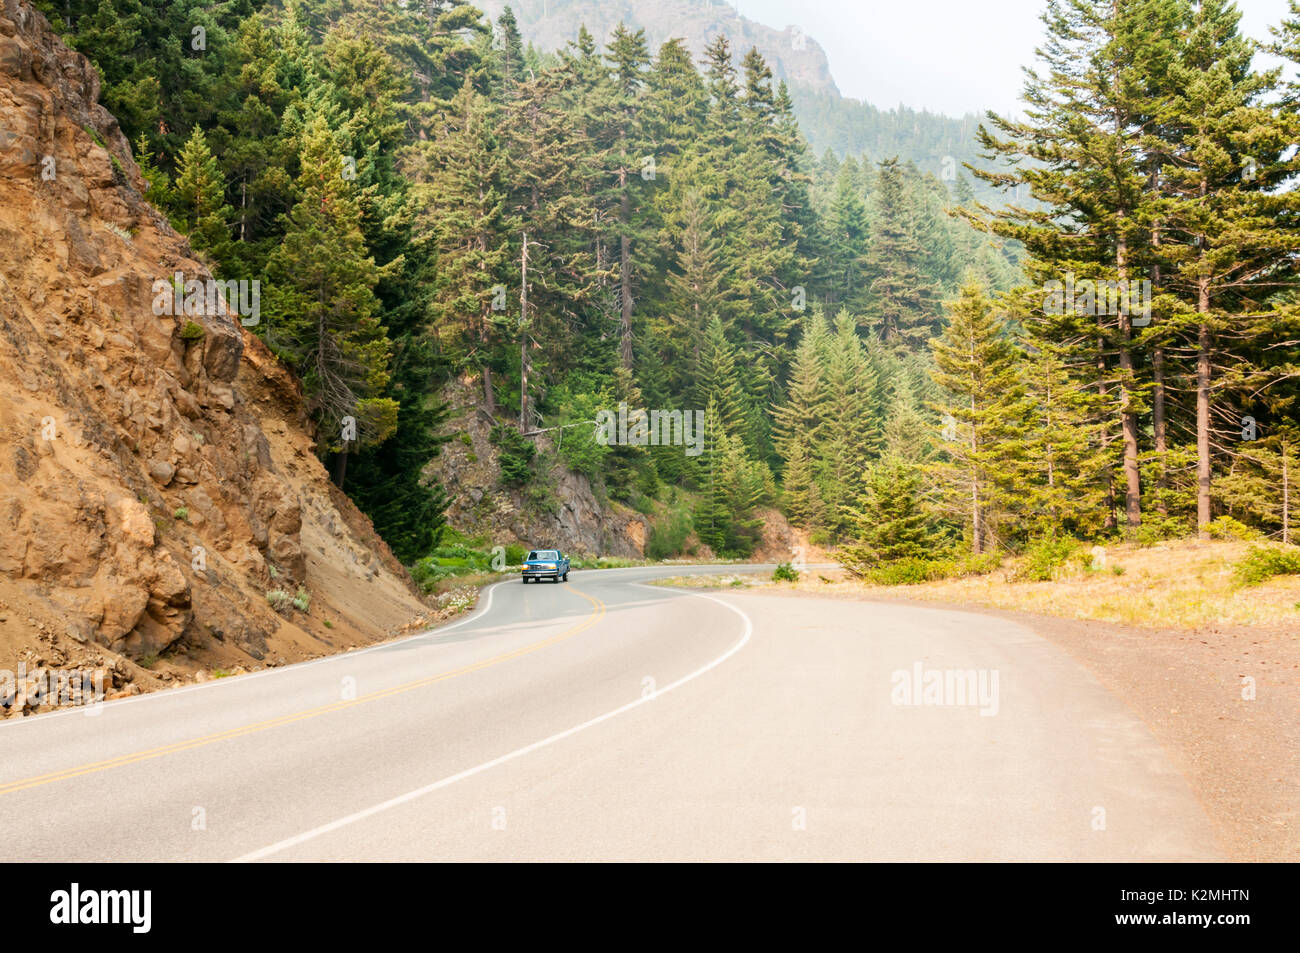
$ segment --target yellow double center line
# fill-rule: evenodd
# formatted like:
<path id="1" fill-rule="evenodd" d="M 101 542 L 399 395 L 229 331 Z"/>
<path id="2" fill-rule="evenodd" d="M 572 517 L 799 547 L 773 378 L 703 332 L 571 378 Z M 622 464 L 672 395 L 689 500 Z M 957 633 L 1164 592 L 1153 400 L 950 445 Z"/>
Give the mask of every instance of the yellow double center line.
<path id="1" fill-rule="evenodd" d="M 590 602 L 593 607 L 592 613 L 581 622 L 552 637 L 467 666 L 365 695 L 199 737 L 21 780 L 0 784 L 0 796 L 169 755 L 287 725 L 387 698 L 506 662 L 559 643 L 596 625 L 605 616 L 606 608 L 603 602 L 569 585 L 567 589 Z"/>

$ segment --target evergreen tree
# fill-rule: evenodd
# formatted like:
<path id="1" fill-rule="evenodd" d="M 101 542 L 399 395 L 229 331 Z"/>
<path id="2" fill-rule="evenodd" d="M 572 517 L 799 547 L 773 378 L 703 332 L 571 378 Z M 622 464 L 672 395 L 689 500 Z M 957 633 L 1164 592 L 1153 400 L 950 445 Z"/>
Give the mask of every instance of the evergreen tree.
<path id="1" fill-rule="evenodd" d="M 896 158 L 880 162 L 875 195 L 876 207 L 874 235 L 866 261 L 866 270 L 870 277 L 870 309 L 867 314 L 867 326 L 877 331 L 885 344 L 910 349 L 921 348 L 939 326 L 938 288 L 922 271 L 923 251 L 916 237 L 915 215 L 903 187 L 903 175 Z"/>
<path id="2" fill-rule="evenodd" d="M 181 153 L 176 180 L 172 195 L 179 227 L 188 233 L 194 247 L 219 257 L 226 253 L 229 236 L 227 230 L 228 207 L 225 202 L 225 181 L 217 161 L 212 155 L 202 129 L 196 124 Z"/>
<path id="3" fill-rule="evenodd" d="M 947 306 L 948 325 L 941 337 L 931 341 L 935 364 L 934 378 L 948 396 L 935 407 L 944 419 L 943 459 L 931 467 L 944 492 L 947 514 L 964 522 L 973 553 L 977 555 L 999 545 L 1005 514 L 1016 496 L 1015 480 L 1023 454 L 1024 415 L 1028 412 L 1018 374 L 1014 350 L 1007 337 L 1005 323 L 978 283 L 965 284 L 958 299 Z"/>
<path id="4" fill-rule="evenodd" d="M 914 467 L 895 457 L 885 457 L 872 467 L 860 505 L 846 508 L 855 542 L 840 549 L 840 564 L 859 577 L 878 564 L 905 559 L 931 559 L 939 543 L 922 506 L 920 494 L 920 474 Z"/>
<path id="5" fill-rule="evenodd" d="M 336 482 L 343 485 L 348 452 L 353 442 L 374 446 L 389 438 L 396 428 L 397 402 L 382 395 L 387 384 L 390 343 L 378 318 L 379 305 L 373 290 L 383 274 L 370 257 L 359 225 L 360 211 L 355 188 L 344 176 L 339 148 L 322 116 L 316 115 L 304 129 L 298 187 L 301 198 L 287 218 L 285 238 L 269 260 L 266 319 L 261 325 L 269 344 L 299 371 L 322 436 L 322 446 L 337 453 Z M 345 418 L 352 418 L 356 429 L 346 426 Z"/>

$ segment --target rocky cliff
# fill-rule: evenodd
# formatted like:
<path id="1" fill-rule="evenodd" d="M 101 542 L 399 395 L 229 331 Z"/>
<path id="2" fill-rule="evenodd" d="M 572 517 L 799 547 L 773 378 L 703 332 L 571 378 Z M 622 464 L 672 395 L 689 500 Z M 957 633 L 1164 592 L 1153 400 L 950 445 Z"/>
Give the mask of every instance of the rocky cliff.
<path id="1" fill-rule="evenodd" d="M 220 301 L 180 315 L 160 313 L 156 281 L 211 279 L 205 266 L 142 195 L 145 184 L 114 118 L 98 105 L 99 79 L 87 59 L 67 49 L 24 0 L 0 1 L 0 666 L 102 664 L 114 669 L 116 686 L 172 681 L 205 666 L 276 664 L 383 637 L 425 611 L 404 573 L 362 516 L 330 484 L 303 425 L 295 382 Z"/>
<path id="2" fill-rule="evenodd" d="M 429 471 L 445 488 L 451 501 L 447 513 L 448 524 L 471 536 L 488 536 L 496 543 L 514 539 L 524 546 L 554 546 L 577 555 L 642 558 L 648 528 L 645 516 L 619 503 L 599 500 L 588 479 L 555 461 L 550 434 L 535 438 L 541 472 L 532 488 L 546 491 L 541 502 L 530 500 L 526 492 L 501 486 L 497 447 L 491 442 L 491 431 L 496 422 L 480 404 L 478 385 L 454 381 L 441 394 L 451 410 L 447 430 L 455 436 L 429 465 Z"/>

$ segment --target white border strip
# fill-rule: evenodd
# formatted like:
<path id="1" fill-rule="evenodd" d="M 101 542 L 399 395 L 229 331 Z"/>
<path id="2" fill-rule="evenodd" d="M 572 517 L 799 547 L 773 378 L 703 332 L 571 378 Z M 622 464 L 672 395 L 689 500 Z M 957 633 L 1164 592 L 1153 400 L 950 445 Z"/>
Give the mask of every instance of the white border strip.
<path id="1" fill-rule="evenodd" d="M 532 752 L 551 745 L 641 706 L 707 673 L 734 655 L 750 641 L 753 630 L 752 620 L 743 610 L 718 598 L 700 593 L 690 595 L 718 603 L 739 615 L 745 624 L 742 638 L 725 652 L 705 665 L 650 694 L 570 728 L 448 777 L 234 859 L 230 863 L 245 863 L 260 860 L 447 787 Z M 663 593 L 663 588 L 652 590 Z"/>

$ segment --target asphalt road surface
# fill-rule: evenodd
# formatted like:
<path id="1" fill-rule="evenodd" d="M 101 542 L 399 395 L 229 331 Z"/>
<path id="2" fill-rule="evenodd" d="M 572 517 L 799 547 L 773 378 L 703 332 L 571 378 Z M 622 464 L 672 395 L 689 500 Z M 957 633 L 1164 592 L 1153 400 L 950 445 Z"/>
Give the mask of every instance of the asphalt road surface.
<path id="1" fill-rule="evenodd" d="M 656 568 L 572 573 L 568 584 L 503 582 L 488 589 L 472 617 L 416 637 L 321 660 L 105 704 L 0 724 L 0 861 L 841 860 L 994 860 L 1181 861 L 1221 859 L 1202 807 L 1137 717 L 1064 653 L 1023 627 L 990 616 L 900 605 L 772 596 L 736 591 L 697 593 L 643 585 L 654 577 L 699 570 Z"/>

